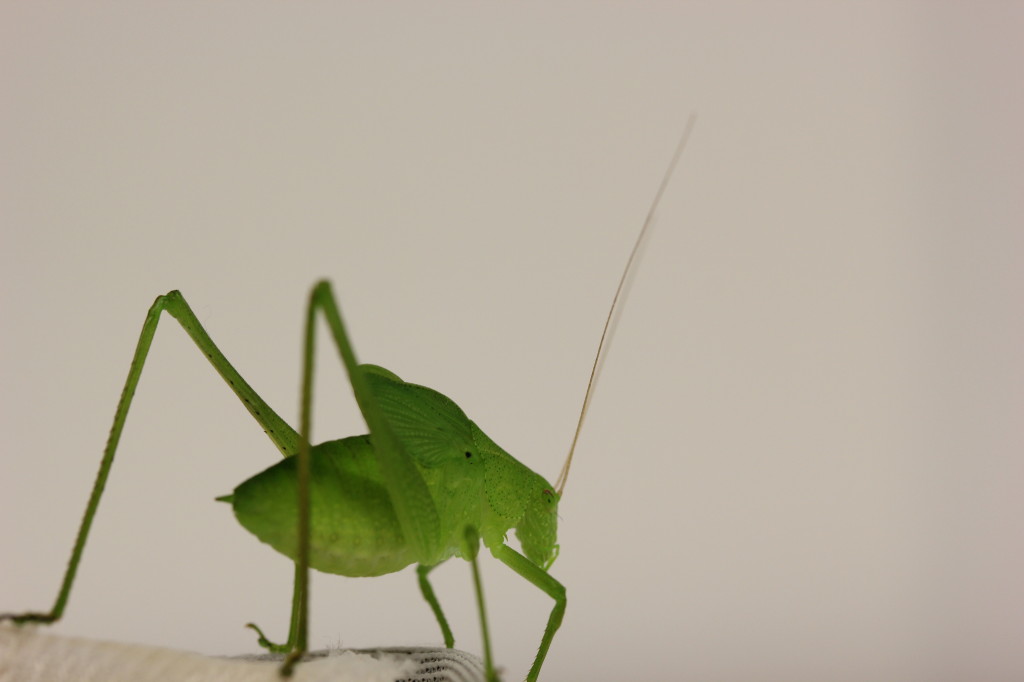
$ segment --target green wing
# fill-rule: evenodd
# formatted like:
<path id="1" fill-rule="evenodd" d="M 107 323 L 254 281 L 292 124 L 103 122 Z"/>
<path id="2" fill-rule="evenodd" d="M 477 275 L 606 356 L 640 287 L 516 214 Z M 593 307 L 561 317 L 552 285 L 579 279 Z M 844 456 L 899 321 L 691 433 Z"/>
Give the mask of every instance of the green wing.
<path id="1" fill-rule="evenodd" d="M 466 458 L 466 453 L 475 454 L 472 423 L 461 409 L 451 399 L 432 389 L 403 381 L 395 374 L 377 365 L 360 365 L 381 409 L 394 432 L 416 462 L 425 468 L 434 468 L 449 462 Z"/>

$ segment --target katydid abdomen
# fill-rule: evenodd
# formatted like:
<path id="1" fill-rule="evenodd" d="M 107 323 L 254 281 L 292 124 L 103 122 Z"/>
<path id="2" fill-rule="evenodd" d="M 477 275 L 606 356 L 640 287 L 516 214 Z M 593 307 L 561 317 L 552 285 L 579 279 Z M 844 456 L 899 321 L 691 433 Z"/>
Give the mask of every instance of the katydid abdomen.
<path id="1" fill-rule="evenodd" d="M 309 566 L 323 572 L 357 577 L 381 575 L 397 571 L 417 561 L 404 537 L 380 474 L 368 436 L 358 436 L 322 443 L 311 450 L 310 505 L 311 521 Z M 295 457 L 288 457 L 239 485 L 228 499 L 240 524 L 282 554 L 296 560 L 298 543 L 296 533 L 298 509 L 297 480 L 297 463 Z"/>

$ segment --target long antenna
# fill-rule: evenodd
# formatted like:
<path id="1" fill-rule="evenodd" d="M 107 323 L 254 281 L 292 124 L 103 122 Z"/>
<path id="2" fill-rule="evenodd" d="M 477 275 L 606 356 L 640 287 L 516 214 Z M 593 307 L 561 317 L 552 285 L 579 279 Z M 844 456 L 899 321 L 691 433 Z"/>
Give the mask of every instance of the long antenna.
<path id="1" fill-rule="evenodd" d="M 696 114 L 691 114 L 665 174 L 627 261 L 617 287 L 603 328 L 594 362 L 591 371 L 579 419 L 567 457 L 555 485 L 559 497 L 561 497 L 566 484 L 574 453 L 583 425 L 602 364 L 606 341 L 610 340 L 610 332 L 620 298 L 641 246 L 648 232 L 661 199 L 688 141 L 696 120 Z"/>

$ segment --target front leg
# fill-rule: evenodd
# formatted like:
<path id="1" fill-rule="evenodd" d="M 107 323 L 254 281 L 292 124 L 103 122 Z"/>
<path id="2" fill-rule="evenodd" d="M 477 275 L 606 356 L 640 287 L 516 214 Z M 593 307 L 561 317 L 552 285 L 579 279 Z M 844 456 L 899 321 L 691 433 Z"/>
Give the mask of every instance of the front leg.
<path id="1" fill-rule="evenodd" d="M 542 568 L 509 546 L 503 544 L 490 550 L 494 556 L 554 599 L 555 604 L 552 610 L 538 651 L 527 677 L 527 682 L 536 682 L 542 665 L 554 636 L 561 624 L 566 606 L 566 588 L 551 576 Z"/>

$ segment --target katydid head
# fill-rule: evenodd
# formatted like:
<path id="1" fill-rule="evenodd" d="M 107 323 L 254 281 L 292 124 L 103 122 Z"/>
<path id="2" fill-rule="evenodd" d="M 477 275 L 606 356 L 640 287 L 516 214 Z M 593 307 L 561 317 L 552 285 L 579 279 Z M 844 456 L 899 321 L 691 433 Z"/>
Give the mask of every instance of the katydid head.
<path id="1" fill-rule="evenodd" d="M 526 557 L 547 571 L 558 556 L 559 546 L 556 542 L 557 538 L 557 509 L 560 496 L 541 479 L 542 488 L 532 490 L 525 513 L 514 531 Z"/>
<path id="2" fill-rule="evenodd" d="M 481 457 L 483 465 L 483 491 L 488 513 L 483 532 L 485 544 L 502 543 L 508 530 L 513 529 L 526 557 L 536 564 L 546 569 L 554 560 L 558 552 L 557 539 L 557 512 L 559 495 L 548 481 L 515 459 L 494 442 L 474 423 L 470 422 L 475 446 Z"/>

